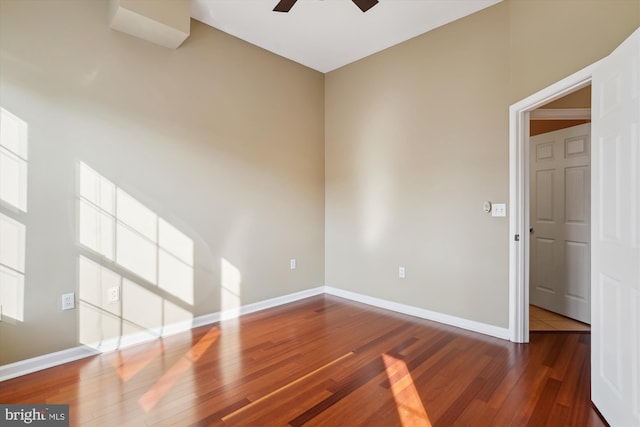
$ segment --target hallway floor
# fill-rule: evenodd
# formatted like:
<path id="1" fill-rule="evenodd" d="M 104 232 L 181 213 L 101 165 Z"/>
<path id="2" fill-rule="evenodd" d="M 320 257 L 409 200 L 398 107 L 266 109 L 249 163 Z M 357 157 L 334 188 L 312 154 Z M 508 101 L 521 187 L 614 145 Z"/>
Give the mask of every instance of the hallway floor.
<path id="1" fill-rule="evenodd" d="M 530 318 L 529 322 L 530 326 L 530 331 L 553 331 L 590 332 L 590 325 L 580 322 L 558 314 L 554 313 L 533 305 L 530 305 Z"/>

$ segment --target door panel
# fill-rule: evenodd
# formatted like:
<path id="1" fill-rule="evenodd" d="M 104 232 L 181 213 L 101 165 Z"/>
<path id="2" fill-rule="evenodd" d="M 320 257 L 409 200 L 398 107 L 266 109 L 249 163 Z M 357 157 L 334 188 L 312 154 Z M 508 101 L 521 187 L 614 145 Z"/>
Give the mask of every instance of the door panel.
<path id="1" fill-rule="evenodd" d="M 535 194 L 536 200 L 536 221 L 539 223 L 555 223 L 554 218 L 554 190 L 554 175 L 555 171 L 553 170 L 544 170 L 536 171 L 536 186 L 537 190 Z"/>
<path id="2" fill-rule="evenodd" d="M 587 219 L 588 221 L 590 207 L 588 194 L 585 193 L 589 190 L 589 168 L 584 166 L 565 169 L 565 221 L 568 226 L 573 225 L 588 226 Z"/>
<path id="3" fill-rule="evenodd" d="M 587 302 L 589 297 L 588 290 L 583 283 L 590 283 L 589 254 L 589 245 L 583 242 L 577 242 L 567 241 L 565 247 L 565 259 L 567 274 L 567 296 L 573 298 L 581 302 Z"/>
<path id="4" fill-rule="evenodd" d="M 584 124 L 570 128 L 531 137 L 531 211 L 530 216 L 532 230 L 530 252 L 531 259 L 530 290 L 530 303 L 584 322 L 590 323 L 590 149 L 590 124 Z"/>
<path id="5" fill-rule="evenodd" d="M 622 323 L 620 313 L 621 303 L 621 286 L 620 281 L 605 275 L 600 275 L 598 284 L 599 296 L 599 303 L 602 314 L 602 320 L 599 324 L 607 330 L 616 331 L 615 333 L 600 335 L 598 340 L 599 348 L 599 354 L 597 368 L 599 372 L 599 376 L 607 385 L 610 390 L 614 392 L 617 398 L 622 398 L 622 361 L 621 363 L 622 349 L 621 333 Z"/>
<path id="6" fill-rule="evenodd" d="M 640 425 L 640 289 L 640 248 L 638 235 L 640 231 L 640 158 L 639 154 L 640 134 L 640 30 L 639 29 L 609 56 L 600 62 L 594 72 L 592 81 L 593 111 L 592 258 L 592 293 L 596 299 L 592 307 L 592 400 L 606 420 L 613 426 L 636 426 Z"/>
<path id="7" fill-rule="evenodd" d="M 597 207 L 600 220 L 599 223 L 599 235 L 601 240 L 612 242 L 620 242 L 622 238 L 620 231 L 621 227 L 620 218 L 620 179 L 621 157 L 619 135 L 612 136 L 603 136 L 599 138 L 598 162 L 600 169 L 600 177 L 599 182 L 601 198 Z"/>
<path id="8" fill-rule="evenodd" d="M 556 245 L 554 239 L 536 238 L 535 241 L 535 251 L 537 255 L 534 264 L 537 275 L 536 286 L 539 291 L 546 292 L 550 294 L 556 294 L 557 288 L 557 283 L 555 280 L 553 269 L 548 267 L 554 265 L 554 252 Z M 540 296 L 538 297 L 541 299 L 544 297 Z"/>

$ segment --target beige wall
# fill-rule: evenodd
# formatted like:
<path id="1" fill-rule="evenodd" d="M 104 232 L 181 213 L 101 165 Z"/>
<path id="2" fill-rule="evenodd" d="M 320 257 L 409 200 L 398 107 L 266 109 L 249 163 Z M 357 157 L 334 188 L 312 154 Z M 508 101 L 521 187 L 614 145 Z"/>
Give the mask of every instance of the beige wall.
<path id="1" fill-rule="evenodd" d="M 507 1 L 326 75 L 326 137 L 326 196 L 325 241 L 326 285 L 501 327 L 508 327 L 508 218 L 494 218 L 482 212 L 483 200 L 508 203 L 508 111 L 509 105 L 604 57 L 640 25 L 640 1 Z M 406 280 L 397 279 L 399 265 L 406 267 Z"/>
<path id="2" fill-rule="evenodd" d="M 561 79 L 593 63 L 606 56 L 638 27 L 640 20 L 640 0 L 507 0 L 503 6 L 509 8 L 510 46 L 509 52 L 510 62 L 510 102 L 516 102 Z"/>
<path id="3" fill-rule="evenodd" d="M 556 109 L 579 108 L 591 108 L 591 84 L 585 87 L 556 100 L 542 106 L 541 109 Z"/>
<path id="4" fill-rule="evenodd" d="M 166 49 L 109 29 L 107 3 L 103 1 L 0 1 L 0 105 L 26 122 L 29 128 L 28 213 L 20 215 L 3 203 L 0 213 L 20 219 L 26 226 L 26 266 L 23 322 L 4 318 L 0 325 L 0 365 L 76 346 L 79 342 L 106 339 L 222 310 L 224 303 L 222 286 L 233 288 L 226 304 L 247 304 L 319 286 L 324 282 L 324 76 L 192 20 L 191 37 L 177 50 Z M 194 245 L 193 281 L 176 290 L 143 278 L 118 262 L 111 262 L 79 243 L 78 170 L 81 161 L 175 228 Z M 60 311 L 60 295 L 71 291 L 87 303 L 80 310 Z M 122 306 L 104 304 L 104 293 L 113 280 L 122 284 Z M 296 257 L 299 267 L 291 272 L 288 259 Z"/>

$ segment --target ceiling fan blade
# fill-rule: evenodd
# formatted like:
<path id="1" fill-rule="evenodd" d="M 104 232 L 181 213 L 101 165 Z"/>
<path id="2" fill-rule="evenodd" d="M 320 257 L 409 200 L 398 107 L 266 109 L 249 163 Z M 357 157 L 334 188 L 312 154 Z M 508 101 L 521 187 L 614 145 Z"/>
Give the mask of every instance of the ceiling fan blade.
<path id="1" fill-rule="evenodd" d="M 378 3 L 378 0 L 351 0 L 363 11 L 361 12 L 365 12 L 374 6 Z"/>
<path id="2" fill-rule="evenodd" d="M 275 7 L 272 11 L 283 12 L 289 12 L 290 10 L 296 2 L 298 0 L 280 0 L 280 1 Z"/>

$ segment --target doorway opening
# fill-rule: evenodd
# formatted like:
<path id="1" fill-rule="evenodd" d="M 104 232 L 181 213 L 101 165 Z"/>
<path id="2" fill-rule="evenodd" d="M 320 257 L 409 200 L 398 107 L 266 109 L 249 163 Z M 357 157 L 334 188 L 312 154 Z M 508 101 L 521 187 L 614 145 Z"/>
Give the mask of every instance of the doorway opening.
<path id="1" fill-rule="evenodd" d="M 511 342 L 529 342 L 529 317 L 530 291 L 529 287 L 530 267 L 530 205 L 530 150 L 529 137 L 531 130 L 531 116 L 538 114 L 533 112 L 544 106 L 590 86 L 595 63 L 536 93 L 510 107 L 510 213 L 510 257 L 509 300 L 510 314 L 509 325 Z"/>
<path id="2" fill-rule="evenodd" d="M 589 85 L 531 111 L 529 117 L 529 174 L 528 178 L 529 198 L 529 267 L 529 331 L 571 331 L 588 332 L 590 328 L 590 245 L 591 109 L 591 86 Z"/>
<path id="3" fill-rule="evenodd" d="M 530 113 L 537 108 L 592 83 L 593 109 L 592 123 L 591 220 L 591 271 L 593 298 L 591 306 L 592 326 L 590 343 L 591 365 L 591 398 L 594 405 L 611 425 L 637 425 L 640 418 L 638 394 L 640 379 L 640 346 L 638 320 L 640 272 L 637 267 L 640 254 L 640 223 L 637 215 L 640 210 L 640 151 L 637 143 L 640 137 L 638 122 L 640 110 L 640 87 L 638 83 L 638 64 L 640 60 L 640 30 L 637 29 L 609 55 L 592 65 L 511 106 L 510 111 L 510 195 L 509 277 L 510 337 L 513 342 L 528 342 L 529 262 L 527 251 L 529 244 L 529 191 L 526 185 L 529 172 L 527 149 Z"/>

